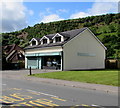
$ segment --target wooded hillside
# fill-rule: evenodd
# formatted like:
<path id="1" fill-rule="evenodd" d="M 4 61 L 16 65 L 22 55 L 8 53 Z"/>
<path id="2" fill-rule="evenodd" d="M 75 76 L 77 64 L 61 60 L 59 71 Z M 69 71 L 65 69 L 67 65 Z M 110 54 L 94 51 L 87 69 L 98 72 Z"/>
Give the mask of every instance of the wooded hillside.
<path id="1" fill-rule="evenodd" d="M 107 15 L 94 16 L 83 18 L 76 19 L 72 19 L 61 21 L 46 23 L 35 24 L 33 27 L 28 26 L 28 27 L 19 31 L 8 33 L 2 33 L 3 38 L 2 39 L 2 43 L 4 47 L 4 45 L 13 44 L 17 44 L 22 47 L 24 48 L 25 47 L 29 44 L 29 40 L 34 37 L 41 37 L 45 35 L 54 33 L 66 31 L 74 29 L 76 29 L 84 27 L 88 27 L 102 42 L 107 48 L 107 57 L 118 58 L 120 58 L 120 29 L 119 25 L 120 21 L 120 14 L 105 14 Z"/>

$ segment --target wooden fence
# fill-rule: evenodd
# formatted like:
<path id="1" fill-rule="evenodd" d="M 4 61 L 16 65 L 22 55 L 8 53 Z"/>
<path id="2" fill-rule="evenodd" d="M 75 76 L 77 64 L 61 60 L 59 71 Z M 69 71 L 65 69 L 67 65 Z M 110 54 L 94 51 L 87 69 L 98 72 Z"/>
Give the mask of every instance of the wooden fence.
<path id="1" fill-rule="evenodd" d="M 105 67 L 108 69 L 120 69 L 120 59 L 106 59 L 105 62 Z"/>

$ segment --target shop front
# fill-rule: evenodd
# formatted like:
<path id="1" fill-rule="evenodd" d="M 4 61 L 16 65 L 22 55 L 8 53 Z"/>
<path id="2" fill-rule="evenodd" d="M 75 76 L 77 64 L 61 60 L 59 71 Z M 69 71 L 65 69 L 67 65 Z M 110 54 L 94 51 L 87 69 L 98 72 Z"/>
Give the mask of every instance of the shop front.
<path id="1" fill-rule="evenodd" d="M 29 68 L 28 69 L 31 67 L 33 69 L 58 69 L 62 70 L 62 52 L 52 52 L 48 53 L 40 53 L 26 54 L 25 56 L 25 60 L 26 64 L 25 68 Z"/>

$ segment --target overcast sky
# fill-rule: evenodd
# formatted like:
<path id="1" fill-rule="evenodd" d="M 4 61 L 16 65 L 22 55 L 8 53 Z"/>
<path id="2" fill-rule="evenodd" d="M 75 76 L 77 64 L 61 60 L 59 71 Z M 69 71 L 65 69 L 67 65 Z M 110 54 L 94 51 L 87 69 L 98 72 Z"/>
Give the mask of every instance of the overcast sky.
<path id="1" fill-rule="evenodd" d="M 2 32 L 11 32 L 16 30 L 20 30 L 28 26 L 32 26 L 38 23 L 42 23 L 41 22 L 45 23 L 62 20 L 79 18 L 88 17 L 86 16 L 100 15 L 110 13 L 118 13 L 118 2 L 29 2 L 25 2 L 22 0 L 19 1 L 21 2 L 15 2 L 15 0 L 11 0 L 14 2 L 7 2 L 10 0 L 3 0 L 1 5 L 0 8 L 2 11 L 2 17 L 0 17 L 0 21 L 2 21 Z"/>

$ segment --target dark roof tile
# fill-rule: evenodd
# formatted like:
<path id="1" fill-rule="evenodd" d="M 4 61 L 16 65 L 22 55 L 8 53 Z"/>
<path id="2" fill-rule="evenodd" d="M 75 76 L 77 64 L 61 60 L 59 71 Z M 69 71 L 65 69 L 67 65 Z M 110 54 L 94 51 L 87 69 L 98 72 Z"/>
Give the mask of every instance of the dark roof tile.
<path id="1" fill-rule="evenodd" d="M 41 38 L 35 37 L 35 38 L 38 42 Z"/>
<path id="2" fill-rule="evenodd" d="M 76 36 L 80 33 L 84 31 L 86 28 L 87 30 L 86 26 L 85 28 L 78 29 L 67 31 L 62 32 L 58 33 L 65 37 L 69 37 L 69 39 L 68 40 L 61 43 L 52 43 L 43 45 L 31 46 L 26 47 L 25 49 L 29 49 L 38 48 L 50 47 L 55 46 L 62 46 L 63 45 Z M 45 36 L 48 37 L 49 39 L 53 39 L 51 38 L 54 37 L 56 33 L 54 34 L 50 34 Z"/>

